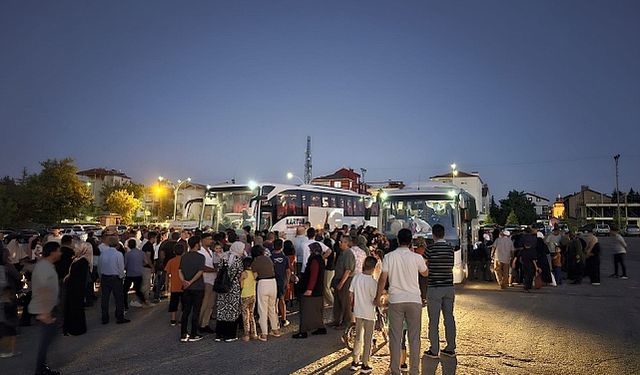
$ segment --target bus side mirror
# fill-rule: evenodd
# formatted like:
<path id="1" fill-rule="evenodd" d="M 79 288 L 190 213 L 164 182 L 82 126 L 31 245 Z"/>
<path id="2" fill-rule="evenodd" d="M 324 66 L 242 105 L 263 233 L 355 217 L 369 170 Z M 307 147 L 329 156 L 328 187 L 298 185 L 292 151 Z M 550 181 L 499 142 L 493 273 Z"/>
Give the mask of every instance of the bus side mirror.
<path id="1" fill-rule="evenodd" d="M 372 210 L 371 208 L 365 208 L 364 213 L 364 219 L 367 221 L 371 220 L 371 216 Z"/>

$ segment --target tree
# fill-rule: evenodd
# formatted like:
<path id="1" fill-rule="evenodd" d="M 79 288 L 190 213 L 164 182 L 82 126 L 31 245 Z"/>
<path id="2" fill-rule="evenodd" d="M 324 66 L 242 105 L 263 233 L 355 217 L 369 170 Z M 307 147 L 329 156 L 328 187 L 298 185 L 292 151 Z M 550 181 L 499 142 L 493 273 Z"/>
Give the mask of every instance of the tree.
<path id="1" fill-rule="evenodd" d="M 63 219 L 69 219 L 78 217 L 84 207 L 91 203 L 91 195 L 88 187 L 77 178 L 77 168 L 73 164 L 73 159 L 66 158 L 61 160 L 53 159 L 41 162 L 42 170 L 38 175 L 24 176 L 22 185 L 29 199 L 30 216 L 38 223 L 51 224 L 59 222 Z"/>
<path id="2" fill-rule="evenodd" d="M 640 203 L 640 193 L 636 192 L 633 188 L 631 188 L 627 196 L 627 202 L 630 203 Z"/>
<path id="3" fill-rule="evenodd" d="M 142 207 L 142 204 L 140 200 L 135 198 L 134 194 L 124 189 L 116 190 L 110 193 L 105 202 L 109 211 L 121 215 L 123 224 L 131 224 L 133 216 L 138 209 Z"/>
<path id="4" fill-rule="evenodd" d="M 496 224 L 496 222 L 494 218 L 491 214 L 488 214 L 483 224 L 487 225 L 492 224 Z"/>
<path id="5" fill-rule="evenodd" d="M 509 225 L 519 225 L 518 217 L 517 216 L 515 212 L 516 211 L 512 209 L 509 214 L 506 220 L 506 224 Z"/>
<path id="6" fill-rule="evenodd" d="M 9 177 L 5 177 L 0 182 L 0 227 L 5 228 L 14 227 L 18 222 L 18 205 L 16 193 L 17 189 L 17 186 L 14 180 Z"/>
<path id="7" fill-rule="evenodd" d="M 131 182 L 127 182 L 122 184 L 118 182 L 114 184 L 107 184 L 103 185 L 102 190 L 101 188 L 100 194 L 105 202 L 107 198 L 113 191 L 120 190 L 125 190 L 134 195 L 136 199 L 144 199 L 144 185 Z"/>
<path id="8" fill-rule="evenodd" d="M 506 223 L 509 215 L 513 210 L 517 218 L 518 223 L 527 225 L 535 223 L 537 217 L 534 203 L 529 201 L 523 192 L 513 190 L 508 193 L 507 199 L 500 200 L 500 216 L 497 221 L 501 224 Z"/>

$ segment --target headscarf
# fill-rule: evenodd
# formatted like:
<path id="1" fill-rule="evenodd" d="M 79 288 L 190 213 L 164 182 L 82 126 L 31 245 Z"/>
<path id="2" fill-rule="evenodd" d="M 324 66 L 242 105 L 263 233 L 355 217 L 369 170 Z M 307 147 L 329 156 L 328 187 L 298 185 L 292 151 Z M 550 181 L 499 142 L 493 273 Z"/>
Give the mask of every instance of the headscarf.
<path id="1" fill-rule="evenodd" d="M 75 257 L 73 263 L 83 258 L 88 261 L 90 273 L 92 271 L 93 263 L 93 248 L 91 244 L 83 241 L 78 243 L 75 247 Z"/>
<path id="2" fill-rule="evenodd" d="M 322 245 L 320 245 L 320 243 L 313 241 L 308 244 L 310 250 L 311 256 L 318 255 L 322 255 L 323 251 Z"/>
<path id="3" fill-rule="evenodd" d="M 357 246 L 363 250 L 368 256 L 369 254 L 369 249 L 367 245 L 367 241 L 368 242 L 366 237 L 362 235 L 359 235 L 357 238 Z"/>
<path id="4" fill-rule="evenodd" d="M 229 251 L 223 254 L 223 258 L 227 258 L 226 259 L 230 265 L 232 263 L 238 258 L 242 258 L 246 255 L 245 250 L 245 245 L 243 242 L 239 241 L 235 241 L 231 246 Z"/>
<path id="5" fill-rule="evenodd" d="M 585 237 L 586 244 L 585 253 L 587 254 L 591 253 L 592 250 L 596 243 L 598 243 L 598 240 L 596 236 L 591 233 L 588 233 Z"/>

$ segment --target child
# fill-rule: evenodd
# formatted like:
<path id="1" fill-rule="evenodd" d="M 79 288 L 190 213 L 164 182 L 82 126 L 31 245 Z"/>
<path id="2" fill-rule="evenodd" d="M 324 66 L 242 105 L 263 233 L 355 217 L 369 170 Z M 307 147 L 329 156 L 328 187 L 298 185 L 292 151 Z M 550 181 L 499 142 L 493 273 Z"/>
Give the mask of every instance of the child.
<path id="1" fill-rule="evenodd" d="M 176 256 L 170 260 L 168 262 L 165 268 L 165 271 L 170 278 L 170 293 L 169 312 L 171 315 L 170 323 L 172 327 L 177 325 L 177 315 L 178 305 L 181 304 L 183 289 L 182 283 L 179 276 L 179 269 L 182 255 L 185 250 L 185 245 L 179 242 L 176 245 L 174 249 Z"/>
<path id="2" fill-rule="evenodd" d="M 372 369 L 369 365 L 369 358 L 371 354 L 371 346 L 376 315 L 374 302 L 377 290 L 377 283 L 372 275 L 377 263 L 377 259 L 371 256 L 367 256 L 364 261 L 362 273 L 355 276 L 349 288 L 351 300 L 354 307 L 354 316 L 356 320 L 356 331 L 352 362 L 349 370 L 356 371 L 359 369 L 362 374 L 372 373 Z M 362 353 L 362 364 L 359 361 Z M 361 351 L 364 344 L 364 352 Z"/>
<path id="3" fill-rule="evenodd" d="M 243 271 L 240 277 L 241 290 L 241 304 L 244 332 L 243 341 L 249 341 L 250 337 L 253 339 L 258 339 L 254 312 L 256 301 L 256 282 L 254 273 L 252 271 L 251 266 L 252 258 L 243 258 Z"/>

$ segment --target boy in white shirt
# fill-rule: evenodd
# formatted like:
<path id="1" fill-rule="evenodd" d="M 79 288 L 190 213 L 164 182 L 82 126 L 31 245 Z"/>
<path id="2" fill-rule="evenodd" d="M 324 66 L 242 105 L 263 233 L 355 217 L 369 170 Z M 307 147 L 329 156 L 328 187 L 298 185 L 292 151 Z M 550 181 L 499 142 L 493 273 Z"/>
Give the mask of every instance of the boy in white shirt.
<path id="1" fill-rule="evenodd" d="M 356 331 L 354 348 L 353 353 L 353 360 L 349 370 L 356 371 L 360 368 L 360 373 L 365 374 L 371 373 L 372 369 L 369 365 L 369 358 L 371 354 L 371 346 L 374 326 L 376 318 L 375 304 L 374 303 L 377 291 L 377 282 L 372 275 L 377 263 L 377 259 L 371 256 L 367 256 L 364 261 L 362 273 L 358 274 L 354 277 L 349 289 L 352 303 L 354 307 L 354 315 L 356 322 Z M 362 353 L 362 364 L 359 361 Z M 364 352 L 362 352 L 362 347 L 364 343 Z"/>

